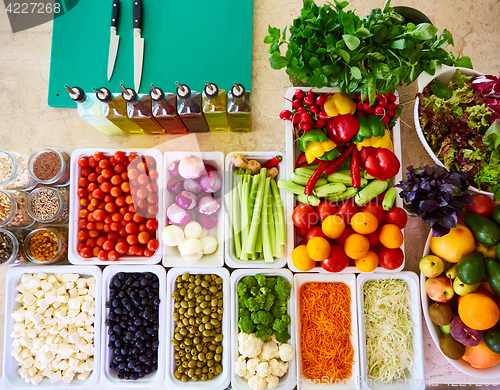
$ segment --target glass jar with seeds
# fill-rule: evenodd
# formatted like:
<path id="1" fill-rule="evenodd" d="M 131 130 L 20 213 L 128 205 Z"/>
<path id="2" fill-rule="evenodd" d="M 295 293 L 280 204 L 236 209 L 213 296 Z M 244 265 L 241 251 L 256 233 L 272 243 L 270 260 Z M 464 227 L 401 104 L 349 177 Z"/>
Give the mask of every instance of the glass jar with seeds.
<path id="1" fill-rule="evenodd" d="M 0 188 L 10 190 L 30 190 L 36 185 L 36 181 L 31 177 L 28 171 L 28 163 L 29 157 L 16 152 L 0 151 Z"/>
<path id="2" fill-rule="evenodd" d="M 68 188 L 60 187 L 40 187 L 31 192 L 28 197 L 27 205 L 29 214 L 32 218 L 41 223 L 47 223 L 60 224 L 67 223 L 69 218 L 69 192 Z"/>
<path id="3" fill-rule="evenodd" d="M 17 265 L 28 262 L 24 252 L 24 242 L 27 235 L 30 231 L 23 229 L 16 229 L 10 230 L 4 229 L 0 229 L 0 266 L 7 265 Z"/>
<path id="4" fill-rule="evenodd" d="M 66 152 L 49 149 L 41 149 L 32 154 L 28 162 L 28 167 L 29 173 L 33 179 L 42 184 L 56 186 L 64 186 L 69 185 L 70 173 L 70 157 Z"/>
<path id="5" fill-rule="evenodd" d="M 58 262 L 67 258 L 68 238 L 68 232 L 67 228 L 61 227 L 47 227 L 31 231 L 27 236 L 24 243 L 24 249 L 27 259 L 33 263 L 38 264 L 52 264 Z"/>
<path id="6" fill-rule="evenodd" d="M 21 191 L 14 191 L 0 190 L 0 227 L 21 228 L 25 228 L 30 226 L 35 222 L 28 213 L 26 205 L 28 194 Z"/>

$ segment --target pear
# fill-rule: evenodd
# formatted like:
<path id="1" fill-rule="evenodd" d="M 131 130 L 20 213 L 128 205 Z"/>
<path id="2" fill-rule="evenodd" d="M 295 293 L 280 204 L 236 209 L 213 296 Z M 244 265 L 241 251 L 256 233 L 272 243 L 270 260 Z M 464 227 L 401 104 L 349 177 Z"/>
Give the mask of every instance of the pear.
<path id="1" fill-rule="evenodd" d="M 480 282 L 475 284 L 469 285 L 464 283 L 457 277 L 456 277 L 453 283 L 453 288 L 456 294 L 463 296 L 474 292 L 479 288 L 481 284 Z"/>
<path id="2" fill-rule="evenodd" d="M 455 264 L 446 271 L 446 276 L 451 280 L 453 280 L 457 278 L 456 264 Z"/>

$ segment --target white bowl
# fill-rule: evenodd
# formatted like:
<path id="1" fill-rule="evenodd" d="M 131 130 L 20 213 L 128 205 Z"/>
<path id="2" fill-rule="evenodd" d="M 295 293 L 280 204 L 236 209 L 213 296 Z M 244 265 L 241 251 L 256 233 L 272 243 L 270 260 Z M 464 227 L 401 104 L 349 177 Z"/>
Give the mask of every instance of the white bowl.
<path id="1" fill-rule="evenodd" d="M 215 253 L 209 255 L 205 255 L 199 260 L 195 262 L 190 262 L 186 260 L 181 256 L 178 248 L 168 246 L 162 243 L 163 251 L 163 265 L 166 267 L 222 267 L 224 264 L 224 226 L 225 212 L 223 200 L 224 183 L 226 178 L 224 174 L 224 156 L 222 152 L 165 152 L 164 159 L 164 174 L 165 176 L 163 196 L 163 208 L 161 212 L 163 217 L 162 229 L 169 224 L 166 215 L 166 211 L 169 206 L 175 202 L 175 195 L 167 191 L 167 182 L 173 177 L 168 170 L 168 166 L 173 162 L 179 162 L 182 158 L 190 155 L 194 155 L 202 159 L 212 165 L 216 168 L 223 181 L 223 186 L 219 192 L 220 196 L 218 200 L 221 206 L 217 215 L 217 226 L 210 230 L 208 235 L 215 236 L 218 242 L 218 247 Z"/>
<path id="2" fill-rule="evenodd" d="M 500 364 L 486 369 L 480 369 L 474 368 L 467 362 L 461 359 L 455 360 L 448 358 L 441 350 L 439 344 L 440 337 L 442 336 L 439 326 L 435 325 L 431 320 L 428 313 L 429 304 L 434 302 L 427 296 L 425 288 L 425 282 L 427 278 L 421 272 L 420 277 L 420 289 L 423 314 L 430 334 L 437 348 L 445 359 L 456 368 L 467 375 L 483 378 L 500 378 Z M 424 256 L 431 254 L 430 246 L 430 242 L 432 235 L 432 229 L 427 239 L 423 255 Z"/>
<path id="3" fill-rule="evenodd" d="M 115 265 L 104 268 L 102 287 L 103 294 L 102 303 L 102 318 L 104 319 L 102 327 L 102 332 L 101 355 L 103 360 L 101 366 L 101 381 L 105 387 L 152 387 L 159 386 L 164 382 L 165 378 L 166 344 L 167 346 L 166 329 L 166 324 L 167 320 L 166 311 L 167 300 L 166 289 L 166 269 L 159 265 L 146 265 L 139 267 L 135 265 Z M 149 272 L 157 275 L 159 282 L 159 296 L 160 300 L 159 311 L 159 328 L 158 332 L 159 340 L 159 346 L 157 351 L 158 367 L 156 371 L 136 380 L 126 380 L 118 379 L 117 372 L 109 368 L 112 356 L 112 351 L 108 346 L 109 341 L 108 326 L 104 324 L 109 312 L 106 303 L 109 298 L 109 287 L 114 276 L 120 272 L 129 273 L 145 273 Z"/>
<path id="4" fill-rule="evenodd" d="M 443 65 L 442 68 L 437 69 L 434 76 L 424 72 L 417 78 L 418 92 L 421 94 L 425 87 L 431 83 L 435 79 L 442 81 L 447 84 L 450 82 L 456 70 L 460 70 L 461 73 L 470 76 L 476 76 L 485 75 L 482 73 L 469 68 L 454 67 Z M 417 95 L 414 108 L 414 118 L 415 126 L 419 139 L 429 155 L 438 166 L 445 167 L 443 163 L 438 158 L 429 145 L 427 141 L 420 125 L 419 114 L 419 103 L 420 99 Z M 484 194 L 492 197 L 493 193 L 487 191 L 483 191 L 469 185 L 469 190 L 478 193 Z"/>
<path id="5" fill-rule="evenodd" d="M 47 265 L 45 266 L 23 266 L 10 268 L 7 273 L 6 280 L 5 318 L 4 329 L 3 370 L 2 375 L 3 385 L 7 388 L 24 389 L 45 388 L 53 389 L 56 388 L 94 388 L 99 384 L 100 373 L 101 357 L 100 353 L 101 347 L 101 312 L 102 292 L 101 288 L 102 280 L 102 274 L 100 268 L 94 266 L 54 265 Z M 16 287 L 20 282 L 23 274 L 35 274 L 42 272 L 48 274 L 55 274 L 59 273 L 64 274 L 70 273 L 88 277 L 94 277 L 96 281 L 95 297 L 94 330 L 94 370 L 85 381 L 81 381 L 76 378 L 69 384 L 62 381 L 51 383 L 50 379 L 44 378 L 37 387 L 27 383 L 18 374 L 18 363 L 11 354 L 12 350 L 12 339 L 11 334 L 15 322 L 11 313 L 19 308 L 20 304 L 15 301 L 15 297 L 18 293 Z"/>
<path id="6" fill-rule="evenodd" d="M 413 272 L 401 272 L 397 274 L 360 274 L 357 278 L 358 310 L 359 332 L 361 375 L 363 383 L 363 388 L 371 390 L 394 390 L 403 388 L 418 390 L 425 389 L 424 355 L 424 351 L 422 329 L 422 322 L 420 306 L 419 283 L 418 276 Z M 392 382 L 385 385 L 377 385 L 377 381 L 368 380 L 367 373 L 366 337 L 365 330 L 364 305 L 364 296 L 363 289 L 364 285 L 367 281 L 380 279 L 399 279 L 406 282 L 410 291 L 411 297 L 411 319 L 414 325 L 412 332 L 412 337 L 414 352 L 414 367 L 413 374 Z"/>
<path id="7" fill-rule="evenodd" d="M 287 242 L 286 249 L 288 256 L 287 263 L 289 268 L 294 272 L 310 272 L 331 273 L 325 270 L 319 265 L 308 271 L 302 271 L 296 268 L 291 258 L 291 254 L 296 244 L 303 239 L 295 234 L 295 229 L 291 219 L 291 215 L 296 205 L 295 196 L 290 193 L 285 193 L 286 205 L 290 215 L 285 214 L 287 225 Z M 293 125 L 290 121 L 286 121 L 286 137 L 287 173 L 286 180 L 289 180 L 290 176 L 294 171 L 297 157 L 300 152 L 295 145 L 293 130 Z M 399 118 L 392 130 L 392 135 L 394 147 L 394 153 L 401 163 L 401 168 L 395 177 L 390 182 L 391 185 L 399 182 L 403 179 L 403 173 L 401 145 L 400 121 Z M 292 110 L 291 102 L 296 90 L 300 89 L 307 92 L 313 88 L 305 87 L 292 87 L 287 90 L 286 97 L 286 110 Z M 392 273 L 396 273 L 402 271 L 405 265 L 405 259 L 401 266 L 394 270 L 387 270 L 380 266 L 371 272 Z M 314 93 L 330 94 L 340 92 L 339 88 L 314 88 Z M 348 266 L 340 273 L 360 273 L 361 271 L 356 266 Z M 403 200 L 398 196 L 396 196 L 395 206 L 403 208 Z M 396 90 L 394 93 L 397 98 L 396 103 L 399 104 L 399 96 Z M 404 254 L 405 251 L 405 242 L 400 247 Z M 397 188 L 398 195 L 401 190 Z M 401 230 L 404 235 L 404 228 Z"/>
<path id="8" fill-rule="evenodd" d="M 232 155 L 236 153 L 242 153 L 249 160 L 255 160 L 263 164 L 270 159 L 280 154 L 284 159 L 278 164 L 279 173 L 275 179 L 277 181 L 281 179 L 286 179 L 287 173 L 286 157 L 283 153 L 275 152 L 231 152 L 226 156 L 225 163 L 225 170 L 227 173 L 226 185 L 224 191 L 225 201 L 225 205 L 227 205 L 225 234 L 226 240 L 225 260 L 227 265 L 232 268 L 281 268 L 285 266 L 287 262 L 287 255 L 292 252 L 288 252 L 288 245 L 285 245 L 285 257 L 271 262 L 267 262 L 263 260 L 253 260 L 243 261 L 237 258 L 234 252 L 234 243 L 232 239 L 233 235 L 231 221 L 232 200 L 233 176 L 234 166 L 231 160 Z M 286 239 L 289 240 L 288 231 L 293 230 L 293 224 L 291 224 L 291 215 L 287 216 L 287 195 L 285 191 L 279 190 L 283 205 L 287 234 Z"/>
<path id="9" fill-rule="evenodd" d="M 162 155 L 157 149 L 76 149 L 71 155 L 70 186 L 70 203 L 69 224 L 68 247 L 68 259 L 70 263 L 78 265 L 98 265 L 117 264 L 117 261 L 101 261 L 97 257 L 85 258 L 81 257 L 76 248 L 79 242 L 77 236 L 79 229 L 78 225 L 80 205 L 80 199 L 77 195 L 78 181 L 80 177 L 81 168 L 78 164 L 79 157 L 89 157 L 98 151 L 103 152 L 105 156 L 109 157 L 119 150 L 126 152 L 134 152 L 141 156 L 149 156 L 155 159 L 158 176 L 157 182 L 158 188 L 158 206 L 159 210 L 156 216 L 158 223 L 158 227 L 156 231 L 156 238 L 161 242 L 162 223 L 161 203 L 163 184 L 163 162 Z M 161 245 L 154 255 L 150 257 L 128 256 L 120 256 L 118 263 L 123 264 L 156 264 L 161 262 Z"/>
<path id="10" fill-rule="evenodd" d="M 287 269 L 242 269 L 234 271 L 231 275 L 231 296 L 232 300 L 231 311 L 231 364 L 234 365 L 239 356 L 238 349 L 238 339 L 239 329 L 237 324 L 239 311 L 237 288 L 238 282 L 244 277 L 250 275 L 262 274 L 266 276 L 282 276 L 288 280 L 292 285 L 287 307 L 288 313 L 292 319 L 289 327 L 291 338 L 289 342 L 296 353 L 294 359 L 297 359 L 297 347 L 295 335 L 296 329 L 296 298 L 293 274 Z M 289 362 L 289 368 L 287 373 L 279 379 L 279 384 L 275 389 L 282 390 L 293 390 L 297 385 L 297 375 L 296 371 L 297 367 L 293 360 Z M 231 383 L 234 388 L 240 390 L 251 390 L 248 381 L 236 374 L 233 366 L 232 369 Z"/>
<path id="11" fill-rule="evenodd" d="M 231 302 L 230 287 L 231 281 L 229 271 L 224 268 L 171 268 L 167 275 L 167 336 L 168 340 L 166 374 L 166 385 L 169 390 L 218 390 L 225 389 L 229 386 L 231 374 L 230 329 L 231 320 L 230 313 Z M 223 339 L 222 343 L 223 349 L 222 359 L 220 363 L 223 368 L 223 372 L 219 375 L 210 380 L 204 381 L 189 381 L 185 383 L 178 379 L 174 375 L 175 366 L 174 351 L 174 347 L 170 341 L 174 336 L 174 329 L 175 327 L 173 319 L 174 301 L 172 294 L 176 289 L 176 277 L 184 273 L 195 274 L 214 274 L 220 276 L 223 280 L 223 312 L 222 329 Z"/>
<path id="12" fill-rule="evenodd" d="M 340 389 L 345 390 L 360 389 L 359 339 L 358 334 L 357 304 L 356 275 L 352 274 L 330 273 L 326 274 L 320 273 L 299 273 L 294 275 L 294 280 L 295 298 L 297 310 L 296 321 L 296 342 L 297 348 L 296 352 L 297 372 L 298 383 L 297 390 L 316 390 L 320 388 L 326 390 Z M 349 287 L 351 295 L 351 334 L 350 341 L 354 350 L 352 373 L 351 378 L 346 380 L 347 385 L 336 384 L 332 384 L 328 377 L 326 381 L 322 378 L 316 378 L 321 382 L 313 385 L 312 380 L 305 378 L 302 374 L 301 343 L 300 300 L 300 294 L 302 285 L 310 282 L 318 282 L 322 283 L 339 282 L 346 284 Z"/>

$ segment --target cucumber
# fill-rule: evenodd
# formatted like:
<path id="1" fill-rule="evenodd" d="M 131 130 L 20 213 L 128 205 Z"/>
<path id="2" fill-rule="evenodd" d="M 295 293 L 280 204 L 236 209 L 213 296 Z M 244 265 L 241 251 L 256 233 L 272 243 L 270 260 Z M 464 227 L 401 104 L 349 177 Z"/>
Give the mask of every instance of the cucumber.
<path id="1" fill-rule="evenodd" d="M 313 169 L 301 167 L 300 168 L 296 168 L 294 172 L 297 175 L 303 176 L 308 178 L 312 176 L 315 171 L 314 169 Z"/>
<path id="2" fill-rule="evenodd" d="M 364 171 L 364 177 L 368 180 L 373 180 L 376 178 L 374 177 L 370 175 L 369 175 L 367 171 Z"/>
<path id="3" fill-rule="evenodd" d="M 330 196 L 326 199 L 331 202 L 339 202 L 347 200 L 351 198 L 357 194 L 359 190 L 356 188 L 352 187 L 348 187 L 342 194 Z"/>
<path id="4" fill-rule="evenodd" d="M 287 192 L 294 193 L 292 194 L 300 195 L 304 194 L 305 188 L 306 187 L 287 181 L 283 180 L 279 180 L 277 183 L 278 188 L 279 188 Z"/>
<path id="5" fill-rule="evenodd" d="M 296 199 L 298 202 L 308 204 L 314 207 L 318 206 L 320 202 L 320 200 L 316 197 L 315 196 L 302 194 L 303 195 L 298 195 L 297 194 Z"/>
<path id="6" fill-rule="evenodd" d="M 340 183 L 330 183 L 325 185 L 318 187 L 314 189 L 314 194 L 318 197 L 326 197 L 340 194 L 346 191 L 346 187 L 344 184 Z"/>
<path id="7" fill-rule="evenodd" d="M 356 195 L 355 201 L 358 206 L 363 206 L 378 196 L 386 190 L 388 186 L 388 182 L 376 179 L 371 182 Z"/>
<path id="8" fill-rule="evenodd" d="M 290 177 L 290 180 L 294 183 L 299 185 L 306 186 L 309 180 L 309 178 L 308 177 L 297 175 L 299 174 L 292 173 Z M 316 187 L 321 186 L 327 184 L 327 180 L 324 178 L 319 178 L 315 186 Z"/>
<path id="9" fill-rule="evenodd" d="M 345 174 L 340 172 L 336 172 L 328 176 L 327 179 L 330 182 L 337 183 L 341 183 L 347 186 L 351 186 L 352 188 L 352 179 L 349 170 L 349 174 Z M 361 187 L 365 187 L 368 183 L 368 182 L 365 178 L 361 178 L 360 182 L 361 186 Z"/>
<path id="10" fill-rule="evenodd" d="M 391 210 L 394 205 L 396 198 L 397 192 L 395 187 L 390 187 L 387 191 L 383 199 L 382 206 L 384 211 L 388 211 Z"/>

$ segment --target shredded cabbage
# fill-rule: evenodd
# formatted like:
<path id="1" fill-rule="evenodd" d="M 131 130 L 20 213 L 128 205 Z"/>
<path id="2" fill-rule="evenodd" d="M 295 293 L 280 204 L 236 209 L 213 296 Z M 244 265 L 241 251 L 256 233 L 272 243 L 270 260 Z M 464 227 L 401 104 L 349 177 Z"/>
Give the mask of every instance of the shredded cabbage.
<path id="1" fill-rule="evenodd" d="M 380 381 L 385 384 L 395 379 L 406 378 L 407 374 L 412 375 L 414 356 L 412 329 L 414 325 L 411 319 L 411 296 L 407 283 L 400 279 L 379 279 L 366 282 L 363 289 L 364 297 L 364 308 L 368 378 Z"/>

